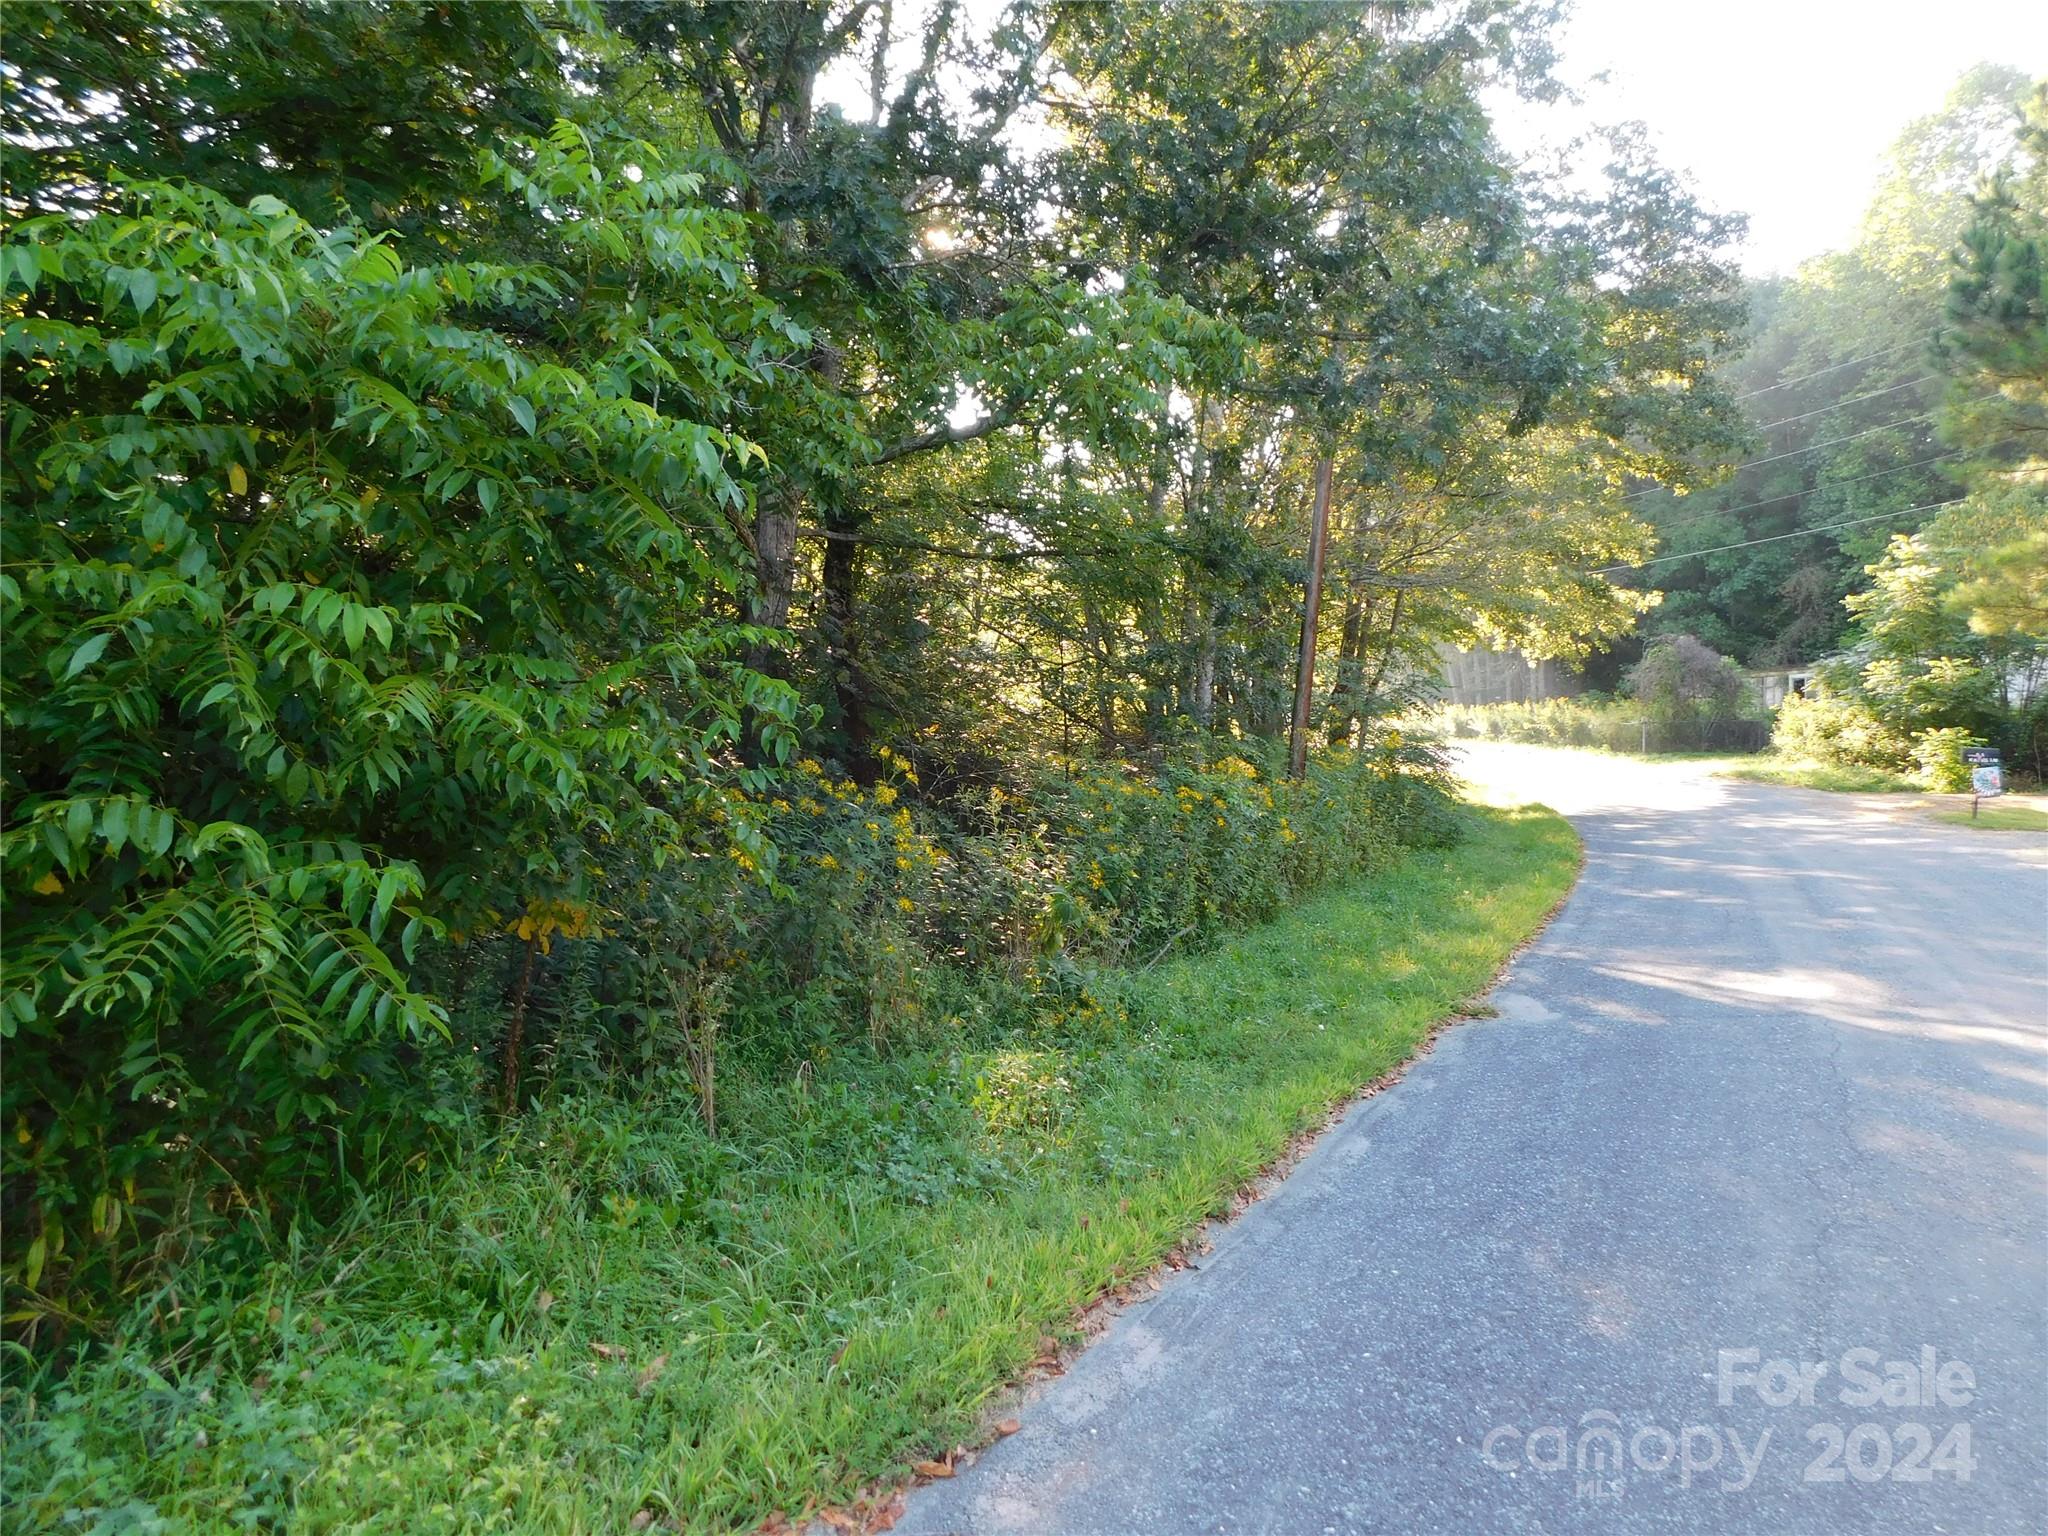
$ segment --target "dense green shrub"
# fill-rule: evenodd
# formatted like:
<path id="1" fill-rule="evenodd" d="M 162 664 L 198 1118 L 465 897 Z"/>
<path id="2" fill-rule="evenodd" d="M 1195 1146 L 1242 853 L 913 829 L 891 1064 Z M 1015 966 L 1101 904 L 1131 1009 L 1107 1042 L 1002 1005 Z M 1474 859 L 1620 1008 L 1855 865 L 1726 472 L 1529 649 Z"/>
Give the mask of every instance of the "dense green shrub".
<path id="1" fill-rule="evenodd" d="M 1735 718 L 1749 713 L 1749 690 L 1741 671 L 1731 660 L 1689 634 L 1655 636 L 1627 676 L 1629 691 L 1649 719 L 1664 723 Z"/>
<path id="2" fill-rule="evenodd" d="M 457 1062 L 492 1050 L 503 1028 L 501 997 L 526 978 L 536 1092 L 565 1078 L 648 1074 L 673 1060 L 704 987 L 727 1055 L 749 1069 L 783 1071 L 858 1043 L 886 1048 L 966 1018 L 981 1025 L 1020 1025 L 1091 1007 L 1090 970 L 1205 946 L 1225 931 L 1263 920 L 1301 896 L 1382 865 L 1401 848 L 1444 843 L 1457 829 L 1441 769 L 1428 753 L 1394 738 L 1369 752 L 1319 756 L 1300 784 L 1277 775 L 1278 764 L 1251 750 L 1212 761 L 1176 756 L 1151 773 L 1126 765 L 1077 762 L 1047 769 L 1026 783 L 937 805 L 921 800 L 914 770 L 899 756 L 884 781 L 865 787 L 808 759 L 757 796 L 729 790 L 722 814 L 746 823 L 773 875 L 763 879 L 744 849 L 647 872 L 608 864 L 606 893 L 588 907 L 518 928 L 469 934 L 445 990 L 489 1001 L 456 1010 Z"/>
<path id="3" fill-rule="evenodd" d="M 1570 698 L 1484 705 L 1436 705 L 1410 722 L 1419 729 L 1453 739 L 1495 740 L 1540 745 L 1589 748 L 1622 753 L 1705 751 L 1748 752 L 1765 746 L 1767 727 L 1745 710 L 1724 716 L 1688 714 L 1669 719 L 1654 718 L 1640 703 L 1590 694 Z"/>
<path id="4" fill-rule="evenodd" d="M 1884 721 L 1862 699 L 1822 687 L 1804 696 L 1789 695 L 1776 712 L 1772 745 L 1783 756 L 1801 760 L 1873 767 L 1900 773 L 1913 767 L 1910 737 Z"/>
<path id="5" fill-rule="evenodd" d="M 750 710 L 774 748 L 791 695 L 728 659 L 758 637 L 729 618 L 744 551 L 730 520 L 752 445 L 718 426 L 752 372 L 748 350 L 780 323 L 744 286 L 737 218 L 711 209 L 642 147 L 601 160 L 570 127 L 494 169 L 510 190 L 563 208 L 561 265 L 407 267 L 361 229 L 317 230 L 271 198 L 240 208 L 205 190 L 136 185 L 118 214 L 27 221 L 4 246 L 7 509 L 0 607 L 8 638 L 4 791 L 6 1232 L 9 1278 L 35 1296 L 112 1284 L 95 1266 L 164 1241 L 180 1203 L 226 1212 L 407 1143 L 436 1105 L 407 1081 L 448 1030 L 447 1009 L 418 973 L 442 935 L 575 912 L 613 848 L 645 863 L 746 852 L 750 828 L 714 820 L 718 752 Z M 614 262 L 669 306 L 667 325 L 622 329 Z M 665 381 L 661 413 L 634 398 L 649 369 Z"/>
<path id="6" fill-rule="evenodd" d="M 1968 792 L 1971 786 L 1971 770 L 1964 756 L 1965 749 L 1985 744 L 1968 731 L 1960 728 L 1925 730 L 1914 738 L 1913 755 L 1917 770 L 1932 791 L 1946 793 Z"/>
<path id="7" fill-rule="evenodd" d="M 1997 625 L 1972 621 L 1966 605 L 1955 602 L 1959 565 L 1968 563 L 1950 534 L 1893 538 L 1882 558 L 1866 568 L 1871 584 L 1845 601 L 1856 621 L 1852 648 L 1822 667 L 1815 697 L 1788 699 L 1778 713 L 1773 741 L 1783 754 L 1825 763 L 1918 773 L 1933 789 L 1967 789 L 1960 751 L 1967 744 L 1998 746 L 2012 766 L 2039 770 L 2043 722 L 2048 716 L 2048 699 L 2037 686 L 2039 644 L 2024 635 L 1990 633 Z"/>

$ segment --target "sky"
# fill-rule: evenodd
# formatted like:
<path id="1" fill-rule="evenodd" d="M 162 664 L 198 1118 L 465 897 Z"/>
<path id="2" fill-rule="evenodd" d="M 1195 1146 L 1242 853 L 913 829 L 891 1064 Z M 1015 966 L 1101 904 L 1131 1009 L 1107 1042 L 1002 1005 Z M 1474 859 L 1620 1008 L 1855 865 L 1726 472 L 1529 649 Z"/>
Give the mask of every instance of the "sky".
<path id="1" fill-rule="evenodd" d="M 1547 137 L 1569 138 L 1573 122 L 1642 120 L 1667 163 L 1685 169 L 1708 206 L 1750 214 L 1750 235 L 1739 259 L 1751 275 L 1790 271 L 1806 258 L 1850 243 L 1888 146 L 1906 122 L 1939 109 L 1956 78 L 1980 61 L 2013 65 L 2038 78 L 2048 75 L 2048 0 L 1580 0 L 1563 36 L 1558 74 L 1586 97 L 1583 107 L 1508 110 L 1499 124 L 1504 141 L 1516 149 L 1531 148 Z"/>

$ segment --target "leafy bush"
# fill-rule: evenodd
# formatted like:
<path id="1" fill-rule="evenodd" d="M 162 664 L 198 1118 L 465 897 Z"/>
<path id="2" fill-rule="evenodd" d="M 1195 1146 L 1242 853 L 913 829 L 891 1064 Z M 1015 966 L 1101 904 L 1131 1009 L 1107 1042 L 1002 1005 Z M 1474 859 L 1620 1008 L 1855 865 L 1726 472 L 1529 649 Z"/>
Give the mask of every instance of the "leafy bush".
<path id="1" fill-rule="evenodd" d="M 1745 678 L 1732 661 L 1690 635 L 1665 635 L 1652 638 L 1643 656 L 1628 673 L 1628 688 L 1639 706 L 1653 721 L 1669 722 L 1735 718 L 1743 715 L 1749 692 Z"/>
<path id="2" fill-rule="evenodd" d="M 1968 792 L 1971 786 L 1971 769 L 1964 757 L 1964 749 L 1985 744 L 1968 731 L 1960 728 L 1924 730 L 1913 739 L 1913 756 L 1919 772 L 1931 790 L 1944 793 Z"/>
<path id="3" fill-rule="evenodd" d="M 744 289 L 739 222 L 698 202 L 694 177 L 605 168 L 569 127 L 495 171 L 511 188 L 567 207 L 561 265 L 407 267 L 361 229 L 317 230 L 272 198 L 239 208 L 204 190 L 140 184 L 119 214 L 27 221 L 0 252 L 7 295 L 5 448 L 11 483 L 0 602 L 9 642 L 4 785 L 6 1213 L 11 1280 L 52 1297 L 119 1252 L 157 1243 L 172 1190 L 198 1190 L 216 1211 L 257 1209 L 261 1193 L 406 1144 L 435 1106 L 405 1089 L 419 1055 L 448 1034 L 448 1011 L 415 972 L 442 933 L 577 922 L 597 864 L 618 848 L 650 864 L 745 846 L 744 827 L 712 821 L 714 752 L 751 709 L 776 747 L 790 695 L 730 661 L 759 637 L 705 603 L 740 579 L 736 471 L 756 450 L 717 425 L 776 318 Z M 662 297 L 674 322 L 639 335 L 605 274 L 616 261 Z M 648 369 L 665 381 L 662 414 L 634 398 Z M 517 342 L 481 321 L 516 317 Z"/>
<path id="4" fill-rule="evenodd" d="M 1456 739 L 1476 739 L 1595 749 L 1621 753 L 1704 751 L 1753 752 L 1764 747 L 1768 731 L 1761 721 L 1741 716 L 1657 720 L 1649 718 L 1642 706 L 1632 701 L 1615 701 L 1596 695 L 1493 705 L 1437 705 L 1409 722 L 1417 728 Z"/>
<path id="5" fill-rule="evenodd" d="M 1913 767 L 1910 737 L 1879 718 L 1869 705 L 1861 699 L 1824 688 L 1805 695 L 1789 695 L 1776 711 L 1772 747 L 1783 756 L 1797 760 L 1873 767 L 1899 773 Z"/>
<path id="6" fill-rule="evenodd" d="M 615 865 L 582 933 L 477 933 L 463 948 L 472 988 L 492 1005 L 456 1013 L 455 1040 L 472 1055 L 490 1050 L 504 1024 L 496 1000 L 526 976 L 537 1092 L 566 1079 L 651 1075 L 675 1057 L 686 1004 L 717 978 L 718 1038 L 743 1066 L 777 1072 L 860 1045 L 892 1048 L 964 1019 L 991 1027 L 1035 1026 L 1095 1009 L 1090 970 L 1201 947 L 1336 882 L 1382 866 L 1401 848 L 1446 843 L 1458 828 L 1441 769 L 1427 752 L 1393 738 L 1372 752 L 1319 756 L 1300 784 L 1278 776 L 1279 763 L 1249 752 L 1211 762 L 1174 758 L 1150 775 L 1128 765 L 1071 762 L 1012 789 L 992 788 L 947 805 L 920 801 L 916 772 L 898 755 L 884 781 L 865 787 L 809 758 L 760 795 L 730 789 L 720 814 L 746 827 L 772 877 L 759 879 L 745 850 L 646 871 Z"/>
<path id="7" fill-rule="evenodd" d="M 1788 700 L 1778 713 L 1775 740 L 1781 752 L 1823 763 L 1919 772 L 1932 787 L 1968 788 L 1959 754 L 1963 745 L 1989 742 L 2001 748 L 2011 762 L 2038 764 L 2048 700 L 2034 684 L 2040 663 L 2030 644 L 2002 636 L 1986 639 L 1953 602 L 1961 553 L 1940 538 L 1896 535 L 1880 560 L 1867 567 L 1871 585 L 1845 600 L 1856 621 L 1852 648 L 1823 667 L 1818 697 Z"/>

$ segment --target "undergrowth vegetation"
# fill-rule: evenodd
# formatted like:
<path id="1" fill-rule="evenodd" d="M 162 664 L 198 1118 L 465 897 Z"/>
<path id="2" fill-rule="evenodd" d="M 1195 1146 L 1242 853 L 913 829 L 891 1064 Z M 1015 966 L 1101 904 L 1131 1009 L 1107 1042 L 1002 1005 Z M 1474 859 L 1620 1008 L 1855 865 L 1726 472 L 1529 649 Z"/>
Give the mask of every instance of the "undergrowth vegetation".
<path id="1" fill-rule="evenodd" d="M 484 911 L 417 959 L 413 977 L 423 996 L 449 999 L 432 1029 L 325 1056 L 321 1103 L 273 1107 L 254 1045 L 237 1044 L 243 1088 L 220 1080 L 204 1056 L 180 1076 L 153 1068 L 160 1091 L 127 1100 L 117 1121 L 130 1140 L 110 1145 L 100 1120 L 135 1070 L 132 1046 L 68 1101 L 32 1071 L 10 1082 L 18 1126 L 9 1148 L 14 1209 L 38 1211 L 42 1228 L 13 1317 L 31 1343 L 105 1331 L 133 1307 L 174 1343 L 187 1325 L 177 1269 L 198 1248 L 259 1264 L 302 1223 L 320 1224 L 349 1180 L 373 1185 L 469 1133 L 482 1105 L 519 1108 L 577 1089 L 628 1092 L 684 1061 L 706 1127 L 719 1128 L 721 1066 L 814 1071 L 847 1050 L 886 1051 L 954 1030 L 1026 1029 L 1101 1012 L 1087 977 L 1097 968 L 1199 948 L 1338 880 L 1385 867 L 1400 849 L 1443 843 L 1455 831 L 1449 796 L 1431 755 L 1394 739 L 1373 751 L 1333 754 L 1297 783 L 1239 753 L 1206 764 L 1190 753 L 1149 772 L 1121 765 L 1053 765 L 1021 788 L 913 807 L 917 770 L 892 753 L 888 777 L 866 787 L 804 759 L 755 794 L 727 787 L 710 812 L 721 850 L 692 860 L 650 861 L 623 840 L 586 870 L 585 896 Z M 162 1039 L 147 1015 L 119 1014 L 145 1040 Z M 288 1064 L 301 1063 L 306 1042 L 282 1040 Z"/>
<path id="2" fill-rule="evenodd" d="M 1012 1029 L 968 1010 L 933 1018 L 886 1049 L 733 1069 L 720 1090 L 720 1135 L 696 1113 L 696 1085 L 682 1065 L 660 1064 L 630 1093 L 564 1091 L 388 1190 L 359 1193 L 323 1236 L 278 1231 L 259 1263 L 220 1249 L 196 1259 L 160 1301 L 177 1346 L 158 1328 L 119 1333 L 74 1370 L 10 1359 L 5 1497 L 11 1524 L 99 1530 L 625 1531 L 642 1513 L 689 1531 L 729 1531 L 840 1499 L 967 1435 L 989 1393 L 1040 1355 L 1090 1297 L 1153 1266 L 1305 1126 L 1409 1054 L 1434 1023 L 1479 989 L 1569 887 L 1577 852 L 1569 827 L 1548 813 L 1485 811 L 1454 847 L 1419 852 L 1199 957 L 1098 973 L 1083 999 Z M 1242 812 L 1258 781 L 1230 772 L 1204 781 L 1205 806 L 1163 812 L 1172 837 Z M 1082 783 L 1075 794 L 1137 804 L 1141 796 Z M 1068 866 L 1091 888 L 1095 853 Z"/>
<path id="3" fill-rule="evenodd" d="M 1820 761 L 1774 752 L 1717 767 L 1715 771 L 1718 776 L 1749 781 L 1842 792 L 1915 792 L 1927 787 L 1915 777 L 1867 766 Z"/>
<path id="4" fill-rule="evenodd" d="M 1636 701 L 1591 694 L 1546 700 L 1478 705 L 1436 704 L 1405 722 L 1417 731 L 1451 740 L 1486 740 L 1594 749 L 1625 754 L 1758 751 L 1766 744 L 1770 729 L 1761 719 L 1742 714 L 1700 718 L 1658 719 Z"/>

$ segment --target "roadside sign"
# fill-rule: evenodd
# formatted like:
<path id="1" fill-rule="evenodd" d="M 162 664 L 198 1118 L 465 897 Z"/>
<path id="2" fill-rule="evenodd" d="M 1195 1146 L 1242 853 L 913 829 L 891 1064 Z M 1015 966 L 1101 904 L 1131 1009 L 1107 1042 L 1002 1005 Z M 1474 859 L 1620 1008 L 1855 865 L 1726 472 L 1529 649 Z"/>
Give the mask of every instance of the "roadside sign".
<path id="1" fill-rule="evenodd" d="M 1982 798 L 1999 796 L 2004 793 L 2000 755 L 1999 750 L 1985 747 L 1964 748 L 1962 755 L 1971 772 L 1972 818 L 1976 816 L 1978 805 Z"/>

